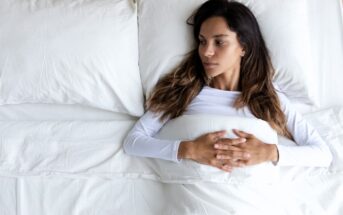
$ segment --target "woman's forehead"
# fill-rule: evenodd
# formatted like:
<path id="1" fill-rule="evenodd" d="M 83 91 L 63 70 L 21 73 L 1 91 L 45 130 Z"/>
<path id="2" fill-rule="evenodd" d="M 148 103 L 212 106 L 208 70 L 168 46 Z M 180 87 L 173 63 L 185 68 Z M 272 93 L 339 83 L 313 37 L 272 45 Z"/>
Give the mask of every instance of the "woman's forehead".
<path id="1" fill-rule="evenodd" d="M 201 25 L 200 29 L 199 36 L 207 38 L 210 37 L 233 37 L 237 34 L 235 32 L 230 30 L 228 25 L 226 21 L 223 17 L 211 17 L 203 22 Z"/>

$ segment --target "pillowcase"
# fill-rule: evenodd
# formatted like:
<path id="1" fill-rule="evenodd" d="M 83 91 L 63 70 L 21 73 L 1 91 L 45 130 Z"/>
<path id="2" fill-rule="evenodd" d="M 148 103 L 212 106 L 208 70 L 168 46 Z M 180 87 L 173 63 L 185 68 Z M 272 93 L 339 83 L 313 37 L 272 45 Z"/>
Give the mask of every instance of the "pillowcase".
<path id="1" fill-rule="evenodd" d="M 238 129 L 253 134 L 265 143 L 277 144 L 277 133 L 270 127 L 268 123 L 262 120 L 254 118 L 239 117 L 233 116 L 207 115 L 184 115 L 167 122 L 158 133 L 156 137 L 161 139 L 176 140 L 189 140 L 194 139 L 205 133 L 223 130 L 227 130 L 227 137 L 232 138 L 236 137 L 232 131 L 232 129 Z M 271 162 L 268 162 L 252 166 L 241 168 L 236 168 L 230 173 L 225 172 L 217 168 L 202 164 L 189 160 L 181 160 L 180 165 L 169 161 L 159 160 L 154 162 L 158 173 L 162 181 L 177 183 L 177 182 L 184 183 L 197 181 L 226 182 L 224 183 L 232 182 L 239 183 L 245 181 L 253 181 L 270 182 L 275 180 L 278 176 L 278 167 L 274 166 Z"/>
<path id="2" fill-rule="evenodd" d="M 126 0 L 116 0 L 112 1 L 102 0 L 75 1 L 65 0 L 49 1 L 45 0 L 29 1 L 14 0 L 1 2 L 0 8 L 0 104 L 41 103 L 75 104 L 75 103 L 138 116 L 143 114 L 143 96 L 138 65 L 138 41 L 137 14 L 136 5 Z"/>
<path id="3" fill-rule="evenodd" d="M 315 81 L 315 75 L 306 73 L 311 72 L 310 51 L 310 46 L 308 40 L 309 34 L 307 26 L 306 9 L 306 1 L 294 1 L 269 0 L 261 2 L 244 0 L 239 2 L 244 3 L 253 11 L 259 22 L 260 27 L 268 48 L 269 48 L 273 64 L 277 72 L 274 79 L 275 83 L 279 86 L 280 90 L 289 97 L 291 101 L 300 103 L 313 104 L 315 98 L 313 88 L 316 86 Z M 179 64 L 183 58 L 185 54 L 189 52 L 194 44 L 192 37 L 192 27 L 187 25 L 186 21 L 197 7 L 198 8 L 205 0 L 190 0 L 186 1 L 178 0 L 163 1 L 147 0 L 139 0 L 138 5 L 140 62 L 141 76 L 145 94 L 148 96 L 156 83 L 161 76 L 169 72 Z"/>
<path id="4" fill-rule="evenodd" d="M 309 21 L 308 26 L 310 29 L 311 54 L 313 70 L 310 71 L 313 77 L 317 78 L 318 82 L 315 86 L 317 92 L 320 108 L 326 108 L 336 106 L 343 106 L 343 97 L 339 92 L 343 92 L 343 83 L 342 85 L 343 75 L 342 71 L 343 65 L 343 8 L 343 4 L 342 0 L 337 1 L 327 1 L 325 7 L 324 7 L 319 3 L 315 1 L 307 1 L 307 14 Z"/>

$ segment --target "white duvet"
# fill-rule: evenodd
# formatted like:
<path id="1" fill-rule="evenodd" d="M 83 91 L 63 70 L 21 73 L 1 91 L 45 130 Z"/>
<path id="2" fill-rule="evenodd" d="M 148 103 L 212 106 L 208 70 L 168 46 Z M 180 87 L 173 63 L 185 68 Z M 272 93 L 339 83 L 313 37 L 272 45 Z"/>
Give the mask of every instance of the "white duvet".
<path id="1" fill-rule="evenodd" d="M 308 119 L 319 131 L 328 143 L 335 156 L 333 164 L 328 168 L 281 168 L 281 183 L 252 183 L 248 182 L 230 183 L 215 181 L 210 182 L 201 177 L 197 180 L 173 181 L 168 181 L 162 174 L 161 167 L 152 159 L 144 159 L 126 156 L 122 151 L 121 142 L 135 121 L 129 120 L 103 121 L 0 121 L 1 138 L 0 149 L 0 214 L 141 214 L 253 214 L 283 214 L 321 214 L 341 215 L 343 211 L 343 190 L 342 155 L 341 150 L 343 146 L 343 109 L 331 109 L 307 115 Z"/>

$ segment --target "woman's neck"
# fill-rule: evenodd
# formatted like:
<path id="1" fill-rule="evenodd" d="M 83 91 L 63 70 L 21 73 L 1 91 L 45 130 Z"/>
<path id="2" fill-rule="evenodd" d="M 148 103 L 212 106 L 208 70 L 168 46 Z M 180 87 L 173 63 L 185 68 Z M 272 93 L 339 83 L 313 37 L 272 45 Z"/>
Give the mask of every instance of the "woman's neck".
<path id="1" fill-rule="evenodd" d="M 215 77 L 211 80 L 210 87 L 222 90 L 231 91 L 238 91 L 239 89 L 239 77 L 240 79 L 239 73 L 240 75 L 239 70 L 237 71 L 233 71 L 227 72 Z"/>

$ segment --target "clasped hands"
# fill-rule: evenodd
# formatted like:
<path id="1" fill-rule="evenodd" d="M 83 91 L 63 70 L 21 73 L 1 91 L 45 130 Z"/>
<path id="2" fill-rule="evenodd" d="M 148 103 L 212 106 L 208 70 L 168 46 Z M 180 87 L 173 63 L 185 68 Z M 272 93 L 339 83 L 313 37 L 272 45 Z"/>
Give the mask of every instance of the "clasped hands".
<path id="1" fill-rule="evenodd" d="M 216 167 L 227 172 L 231 172 L 233 168 L 237 168 L 257 164 L 264 162 L 271 161 L 276 162 L 278 159 L 278 153 L 276 145 L 264 143 L 253 135 L 245 132 L 234 129 L 233 131 L 237 138 L 225 138 L 226 131 L 221 131 L 208 133 L 201 136 L 192 141 L 182 141 L 179 148 L 179 158 L 184 159 L 190 159 L 200 163 Z"/>

